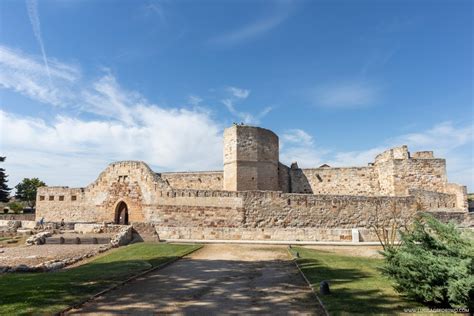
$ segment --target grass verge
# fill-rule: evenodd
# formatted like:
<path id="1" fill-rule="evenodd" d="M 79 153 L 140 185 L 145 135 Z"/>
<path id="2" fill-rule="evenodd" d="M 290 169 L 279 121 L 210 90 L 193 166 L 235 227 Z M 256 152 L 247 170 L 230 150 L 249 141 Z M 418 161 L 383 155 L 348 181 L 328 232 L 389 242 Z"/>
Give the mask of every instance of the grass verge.
<path id="1" fill-rule="evenodd" d="M 378 271 L 382 264 L 382 259 L 350 256 L 319 250 L 308 249 L 303 247 L 293 247 L 293 252 L 297 251 L 300 257 L 296 260 L 302 271 L 315 289 L 319 289 L 320 281 L 327 280 L 330 284 L 331 294 L 325 296 L 317 294 L 331 315 L 374 314 L 400 314 L 406 309 L 423 307 L 419 303 L 411 301 L 394 291 L 389 280 Z"/>
<path id="2" fill-rule="evenodd" d="M 0 277 L 0 288 L 2 292 L 0 296 L 0 315 L 17 314 L 51 314 L 62 310 L 95 294 L 100 291 L 117 284 L 139 273 L 179 257 L 200 247 L 196 245 L 158 244 L 139 243 L 116 249 L 105 255 L 79 267 L 68 269 L 53 273 L 43 273 L 7 274 Z"/>

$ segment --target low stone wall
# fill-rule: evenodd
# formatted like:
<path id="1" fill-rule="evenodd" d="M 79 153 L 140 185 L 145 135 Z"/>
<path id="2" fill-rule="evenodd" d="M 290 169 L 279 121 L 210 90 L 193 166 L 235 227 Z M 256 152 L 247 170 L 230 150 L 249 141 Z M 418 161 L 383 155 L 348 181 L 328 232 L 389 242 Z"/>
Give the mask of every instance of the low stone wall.
<path id="1" fill-rule="evenodd" d="M 31 214 L 0 214 L 0 220 L 11 220 L 30 221 L 34 221 L 35 219 L 35 214 L 33 213 Z"/>
<path id="2" fill-rule="evenodd" d="M 227 227 L 221 228 L 199 227 L 175 227 L 155 226 L 156 230 L 160 238 L 164 240 L 169 239 L 209 240 L 220 240 L 265 241 L 282 241 L 286 242 L 297 241 L 307 241 L 352 242 L 352 229 L 328 229 L 306 228 L 264 228 L 260 229 L 242 228 L 231 228 Z M 359 241 L 367 241 L 374 242 L 378 241 L 376 235 L 371 231 L 367 229 L 359 229 Z"/>
<path id="3" fill-rule="evenodd" d="M 428 213 L 432 215 L 439 220 L 446 223 L 450 222 L 454 222 L 458 227 L 465 228 L 469 228 L 474 229 L 474 213 L 470 212 L 471 213 L 463 212 L 453 212 L 437 211 L 435 212 L 430 212 Z"/>

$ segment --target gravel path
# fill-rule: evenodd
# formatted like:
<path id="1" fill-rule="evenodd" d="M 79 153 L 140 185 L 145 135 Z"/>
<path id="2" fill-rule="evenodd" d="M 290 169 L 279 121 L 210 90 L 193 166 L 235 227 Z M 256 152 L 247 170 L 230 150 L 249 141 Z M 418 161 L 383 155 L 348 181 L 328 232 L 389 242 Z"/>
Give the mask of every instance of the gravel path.
<path id="1" fill-rule="evenodd" d="M 285 246 L 211 244 L 165 268 L 151 273 L 88 303 L 79 310 L 73 310 L 69 314 L 98 314 L 102 315 L 113 314 L 153 315 L 162 313 L 212 315 L 231 314 L 316 315 L 321 315 L 322 311 L 315 298 L 290 259 Z"/>
<path id="2" fill-rule="evenodd" d="M 60 245 L 50 244 L 52 245 L 44 244 L 46 245 L 23 246 L 3 248 L 0 249 L 3 253 L 0 252 L 0 266 L 13 266 L 21 264 L 25 264 L 30 266 L 39 264 L 43 262 L 55 259 L 64 259 L 85 254 L 88 253 L 94 249 L 98 249 L 101 245 L 100 244 L 68 245 Z"/>

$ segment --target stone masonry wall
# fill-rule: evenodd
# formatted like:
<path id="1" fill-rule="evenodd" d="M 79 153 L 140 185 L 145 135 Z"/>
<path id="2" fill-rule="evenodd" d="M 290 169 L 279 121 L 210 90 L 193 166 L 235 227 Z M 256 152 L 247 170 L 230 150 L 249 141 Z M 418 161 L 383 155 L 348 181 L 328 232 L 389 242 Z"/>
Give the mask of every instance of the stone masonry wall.
<path id="1" fill-rule="evenodd" d="M 409 192 L 410 195 L 415 197 L 416 201 L 418 202 L 420 207 L 424 210 L 432 210 L 436 209 L 438 211 L 444 210 L 453 211 L 459 211 L 459 209 L 455 210 L 457 206 L 456 199 L 456 195 L 452 194 L 448 194 L 435 192 L 431 191 L 416 189 L 411 189 Z"/>
<path id="2" fill-rule="evenodd" d="M 377 175 L 375 173 L 373 167 L 356 167 L 352 168 L 325 168 L 303 169 L 290 169 L 292 193 L 306 193 L 319 194 L 368 196 L 373 195 L 377 195 L 378 189 Z"/>
<path id="3" fill-rule="evenodd" d="M 219 191 L 185 190 L 168 191 L 158 192 L 160 206 L 148 206 L 145 211 L 147 221 L 154 224 L 160 237 L 164 239 L 174 239 L 179 238 L 198 239 L 295 240 L 350 240 L 350 229 L 357 228 L 368 230 L 369 225 L 375 221 L 374 215 L 376 211 L 383 213 L 389 211 L 395 203 L 401 214 L 412 214 L 416 209 L 416 199 L 412 197 L 366 197 L 290 194 L 285 194 L 280 192 L 258 191 L 237 192 Z"/>
<path id="4" fill-rule="evenodd" d="M 411 158 L 407 159 L 394 160 L 394 195 L 406 195 L 409 189 L 422 189 L 430 191 L 445 192 L 445 188 L 447 184 L 446 167 L 446 163 L 444 159 L 415 159 Z"/>
<path id="5" fill-rule="evenodd" d="M 152 204 L 155 197 L 156 190 L 170 189 L 170 187 L 162 178 L 157 175 L 143 162 L 129 161 L 124 161 L 111 164 L 101 173 L 96 181 L 84 188 L 52 187 L 41 187 L 37 191 L 36 219 L 44 217 L 46 221 L 59 221 L 63 218 L 68 222 L 113 222 L 115 218 L 116 207 L 122 201 L 127 204 L 129 212 L 129 221 L 144 221 L 142 205 Z"/>
<path id="6" fill-rule="evenodd" d="M 174 189 L 190 189 L 217 190 L 223 190 L 223 171 L 210 171 L 208 172 L 169 172 L 157 174 L 164 180 Z"/>
<path id="7" fill-rule="evenodd" d="M 434 158 L 432 151 L 415 152 L 412 156 L 405 145 L 387 150 L 376 157 L 374 162 L 365 167 L 338 168 L 324 167 L 309 169 L 299 169 L 295 163 L 289 170 L 290 192 L 295 193 L 364 196 L 407 196 L 411 190 L 422 190 L 456 195 L 455 208 L 467 211 L 467 192 L 465 186 L 447 183 L 446 163 L 445 159 Z"/>

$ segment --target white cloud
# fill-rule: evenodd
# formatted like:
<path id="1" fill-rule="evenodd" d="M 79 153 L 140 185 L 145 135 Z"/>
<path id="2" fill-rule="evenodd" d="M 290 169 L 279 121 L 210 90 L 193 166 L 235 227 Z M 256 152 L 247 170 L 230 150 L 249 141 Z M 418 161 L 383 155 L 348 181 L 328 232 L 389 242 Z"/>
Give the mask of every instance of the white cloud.
<path id="1" fill-rule="evenodd" d="M 66 104 L 72 99 L 76 97 L 75 93 L 72 89 L 74 83 L 80 79 L 80 70 L 76 67 L 52 60 L 50 64 L 50 76 L 52 84 L 49 84 L 49 79 L 45 68 L 37 58 L 22 53 L 0 45 L 0 87 L 11 89 L 33 99 L 41 102 L 58 106 Z"/>
<path id="2" fill-rule="evenodd" d="M 312 146 L 313 144 L 313 137 L 303 130 L 299 129 L 291 129 L 287 131 L 281 136 L 282 141 L 286 143 L 302 145 L 307 146 Z"/>
<path id="3" fill-rule="evenodd" d="M 169 110 L 154 106 L 137 105 L 133 111 L 133 124 L 127 124 L 120 121 L 94 120 L 90 121 L 64 116 L 58 116 L 50 123 L 35 118 L 23 117 L 0 111 L 1 137 L 1 153 L 8 157 L 5 165 L 13 183 L 18 182 L 21 177 L 42 175 L 47 184 L 56 185 L 88 185 L 108 163 L 118 160 L 142 160 L 160 170 L 210 170 L 222 168 L 222 128 L 205 112 L 177 109 Z M 50 171 L 43 174 L 42 169 Z M 81 170 L 88 170 L 85 174 Z M 69 170 L 73 166 L 74 170 Z"/>
<path id="4" fill-rule="evenodd" d="M 355 82 L 345 82 L 317 87 L 311 94 L 312 102 L 317 106 L 332 108 L 352 108 L 372 105 L 378 99 L 378 89 L 369 83 L 365 82 L 353 81 Z"/>
<path id="5" fill-rule="evenodd" d="M 166 23 L 166 17 L 164 8 L 162 2 L 156 1 L 152 1 L 142 6 L 141 9 L 148 15 L 158 16 L 159 20 L 163 23 Z"/>
<path id="6" fill-rule="evenodd" d="M 203 99 L 201 97 L 194 95 L 190 95 L 188 98 L 188 104 L 192 105 L 193 106 L 198 106 L 202 103 Z"/>
<path id="7" fill-rule="evenodd" d="M 254 21 L 233 30 L 220 35 L 211 39 L 210 43 L 219 45 L 220 46 L 230 46 L 254 39 L 265 34 L 274 29 L 284 22 L 285 20 L 289 18 L 294 9 L 294 5 L 293 1 L 276 1 L 274 9 L 266 10 L 271 12 L 269 15 L 261 17 Z"/>
<path id="8" fill-rule="evenodd" d="M 172 170 L 222 169 L 222 127 L 205 109 L 164 108 L 151 103 L 138 93 L 124 89 L 110 72 L 88 85 L 80 81 L 80 72 L 77 68 L 58 62 L 50 63 L 53 86 L 48 86 L 46 71 L 37 58 L 0 46 L 0 87 L 15 91 L 38 101 L 53 105 L 73 106 L 85 112 L 97 114 L 95 119 L 83 119 L 78 116 L 59 115 L 48 121 L 32 117 L 20 116 L 0 110 L 0 152 L 8 158 L 5 165 L 10 175 L 10 185 L 14 185 L 23 177 L 41 176 L 49 185 L 87 185 L 111 162 L 118 160 L 142 160 L 159 170 Z"/>
<path id="9" fill-rule="evenodd" d="M 250 94 L 250 90 L 230 86 L 225 89 L 229 96 L 221 100 L 221 101 L 231 114 L 236 117 L 242 122 L 246 124 L 259 124 L 262 118 L 263 118 L 272 110 L 272 106 L 267 106 L 257 114 L 253 114 L 248 112 L 242 111 L 237 110 L 235 103 L 239 102 L 248 98 Z"/>
<path id="10" fill-rule="evenodd" d="M 221 102 L 223 103 L 232 115 L 238 118 L 245 124 L 259 124 L 262 118 L 266 116 L 272 109 L 270 106 L 266 107 L 261 111 L 257 114 L 253 114 L 248 112 L 243 111 L 239 111 L 235 108 L 233 99 L 223 99 Z"/>
<path id="11" fill-rule="evenodd" d="M 138 93 L 126 91 L 119 86 L 114 76 L 107 74 L 94 83 L 92 88 L 89 90 L 85 90 L 82 92 L 83 98 L 82 108 L 86 111 L 101 115 L 102 116 L 116 119 L 129 124 L 133 124 L 133 118 L 130 106 L 141 104 L 146 102 Z"/>
<path id="12" fill-rule="evenodd" d="M 246 89 L 239 88 L 235 87 L 228 87 L 227 90 L 235 97 L 239 99 L 247 99 L 250 94 L 250 90 Z"/>
<path id="13" fill-rule="evenodd" d="M 321 164 L 323 156 L 327 151 L 321 148 L 318 148 L 315 144 L 312 136 L 303 130 L 299 129 L 290 129 L 283 133 L 280 138 L 280 160 L 289 166 L 293 162 L 298 162 L 298 166 L 301 168 L 307 168 L 316 167 Z"/>

